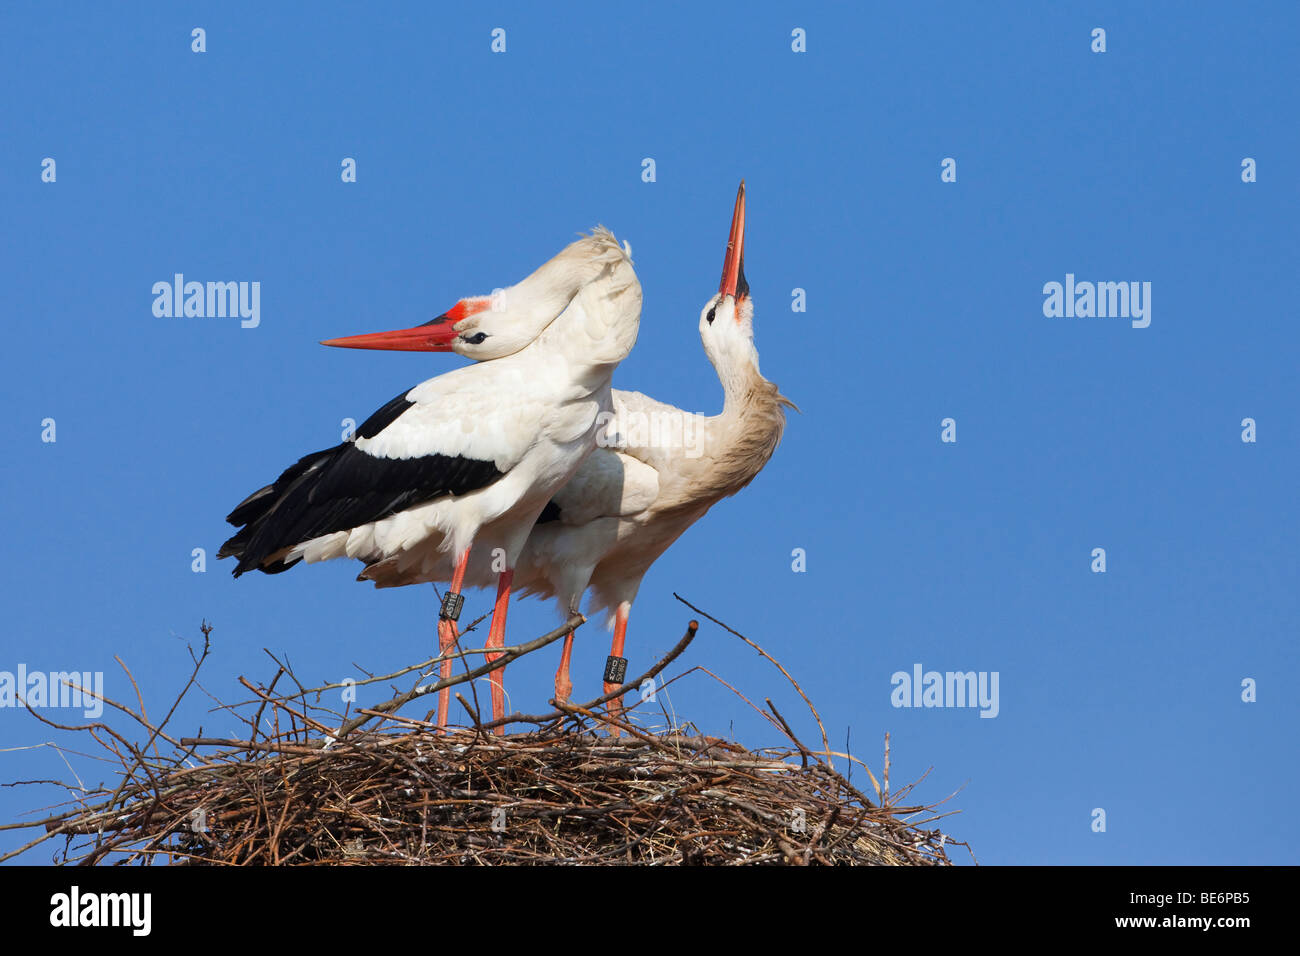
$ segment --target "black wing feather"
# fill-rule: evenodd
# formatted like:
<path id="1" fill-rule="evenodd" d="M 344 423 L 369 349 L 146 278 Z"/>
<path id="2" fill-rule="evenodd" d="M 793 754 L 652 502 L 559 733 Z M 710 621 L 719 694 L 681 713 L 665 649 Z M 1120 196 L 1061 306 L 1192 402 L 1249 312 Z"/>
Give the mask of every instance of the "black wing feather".
<path id="1" fill-rule="evenodd" d="M 274 483 L 256 491 L 232 511 L 227 521 L 242 528 L 221 546 L 218 557 L 234 556 L 239 559 L 234 576 L 256 569 L 275 574 L 297 562 L 269 561 L 276 552 L 320 536 L 360 526 L 447 495 L 461 495 L 489 485 L 504 475 L 492 461 L 434 454 L 408 459 L 378 458 L 356 448 L 350 441 L 305 457 L 285 470 Z M 372 415 L 357 431 L 362 438 L 374 437 L 414 404 L 401 395 Z"/>

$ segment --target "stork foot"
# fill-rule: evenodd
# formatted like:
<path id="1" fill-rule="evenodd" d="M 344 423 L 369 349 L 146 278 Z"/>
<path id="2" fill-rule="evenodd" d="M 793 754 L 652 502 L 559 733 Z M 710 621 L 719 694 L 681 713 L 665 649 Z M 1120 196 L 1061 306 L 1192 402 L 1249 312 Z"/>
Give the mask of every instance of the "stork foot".
<path id="1" fill-rule="evenodd" d="M 564 640 L 560 664 L 555 677 L 555 701 L 560 704 L 569 703 L 573 686 L 569 676 L 570 662 L 574 636 L 574 631 L 569 631 Z"/>

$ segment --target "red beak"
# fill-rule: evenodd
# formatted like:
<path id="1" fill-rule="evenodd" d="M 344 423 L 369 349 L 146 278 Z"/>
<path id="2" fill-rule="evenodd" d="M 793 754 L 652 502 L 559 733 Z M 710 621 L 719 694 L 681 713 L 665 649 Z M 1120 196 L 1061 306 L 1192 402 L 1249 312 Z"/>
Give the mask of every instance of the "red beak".
<path id="1" fill-rule="evenodd" d="M 719 294 L 741 297 L 748 293 L 748 285 L 743 274 L 745 211 L 745 187 L 742 179 L 738 192 L 735 204 L 720 286 Z"/>
<path id="2" fill-rule="evenodd" d="M 344 337 L 326 340 L 320 343 L 327 346 L 362 349 L 447 352 L 451 350 L 457 335 L 453 328 L 457 320 L 444 314 L 429 322 L 412 328 Z"/>
<path id="3" fill-rule="evenodd" d="M 337 338 L 323 341 L 323 345 L 348 348 L 386 350 L 447 352 L 452 350 L 452 346 L 459 335 L 453 327 L 463 319 L 483 311 L 491 306 L 490 297 L 472 297 L 460 301 L 445 313 L 424 324 L 407 329 Z"/>

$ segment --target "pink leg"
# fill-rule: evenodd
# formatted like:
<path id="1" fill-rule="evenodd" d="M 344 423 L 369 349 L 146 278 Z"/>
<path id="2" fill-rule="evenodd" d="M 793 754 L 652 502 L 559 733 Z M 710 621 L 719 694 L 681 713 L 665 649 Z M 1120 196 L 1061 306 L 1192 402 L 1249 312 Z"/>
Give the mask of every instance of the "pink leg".
<path id="1" fill-rule="evenodd" d="M 610 656 L 616 658 L 622 658 L 630 609 L 630 602 L 621 602 L 616 611 L 615 626 Z M 621 717 L 623 710 L 622 699 L 616 697 L 607 704 L 611 716 Z M 616 690 L 620 683 L 604 682 L 604 693 L 608 694 Z M 614 734 L 619 735 L 619 731 L 615 729 Z"/>
<path id="2" fill-rule="evenodd" d="M 571 654 L 574 638 L 574 633 L 571 629 L 565 637 L 562 652 L 561 661 L 555 679 L 555 698 L 557 702 L 564 703 L 568 701 L 572 691 L 572 685 L 569 674 Z"/>
<path id="3" fill-rule="evenodd" d="M 455 620 L 440 617 L 438 622 L 439 644 L 439 656 L 445 656 L 452 651 L 459 636 L 458 628 Z M 470 551 L 466 549 L 456 564 L 448 594 L 459 595 L 462 588 Z M 437 713 L 437 724 L 439 728 L 445 728 L 449 714 L 451 688 L 447 687 L 440 692 Z M 452 675 L 453 662 L 450 658 L 440 664 L 439 678 L 446 679 Z"/>
<path id="4" fill-rule="evenodd" d="M 489 649 L 503 647 L 509 599 L 514 570 L 508 569 L 499 574 L 498 588 L 489 635 L 486 645 Z M 504 703 L 503 668 L 493 671 L 489 676 L 491 689 L 493 720 L 498 720 L 504 717 Z M 497 659 L 502 655 L 489 653 L 485 656 L 489 663 Z M 504 734 L 504 726 L 496 727 L 496 734 Z"/>

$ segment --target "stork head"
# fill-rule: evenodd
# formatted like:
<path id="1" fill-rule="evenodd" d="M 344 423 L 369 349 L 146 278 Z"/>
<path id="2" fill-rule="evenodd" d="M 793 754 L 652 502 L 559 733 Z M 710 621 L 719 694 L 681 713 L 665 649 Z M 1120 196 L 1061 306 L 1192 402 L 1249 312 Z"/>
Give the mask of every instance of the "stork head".
<path id="1" fill-rule="evenodd" d="M 514 354 L 533 342 L 566 309 L 580 289 L 626 260 L 630 265 L 630 250 L 620 245 L 610 232 L 598 226 L 591 234 L 572 243 L 522 281 L 488 295 L 465 298 L 430 321 L 408 329 L 330 339 L 321 344 L 349 348 L 418 351 L 451 351 L 480 362 Z"/>
<path id="2" fill-rule="evenodd" d="M 506 289 L 487 296 L 475 296 L 459 300 L 454 306 L 428 322 L 411 328 L 324 340 L 323 345 L 348 348 L 385 350 L 453 352 L 478 361 L 500 358 L 517 352 L 535 339 L 555 315 L 545 320 L 535 308 L 510 309 L 507 305 L 512 289 Z"/>
<path id="3" fill-rule="evenodd" d="M 757 356 L 753 346 L 753 306 L 744 272 L 745 206 L 745 188 L 742 180 L 736 199 L 719 291 L 705 305 L 700 318 L 700 334 L 706 352 L 716 367 L 732 367 L 742 360 L 750 358 L 757 366 Z"/>

